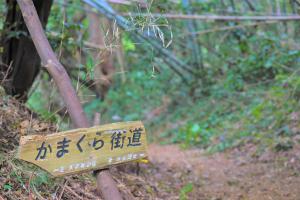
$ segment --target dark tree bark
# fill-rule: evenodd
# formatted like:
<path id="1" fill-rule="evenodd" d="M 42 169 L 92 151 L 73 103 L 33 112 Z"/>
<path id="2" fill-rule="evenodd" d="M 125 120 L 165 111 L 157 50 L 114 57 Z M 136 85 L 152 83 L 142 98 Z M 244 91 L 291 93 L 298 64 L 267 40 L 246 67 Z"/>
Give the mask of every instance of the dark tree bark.
<path id="1" fill-rule="evenodd" d="M 0 79 L 7 93 L 11 95 L 16 96 L 21 100 L 27 100 L 27 92 L 30 88 L 35 78 L 39 71 L 41 61 L 32 41 L 30 37 L 22 16 L 21 12 L 19 8 L 16 0 L 7 0 L 8 10 L 5 23 L 5 30 L 2 36 L 2 40 L 3 52 L 2 58 L 3 64 L 0 68 Z M 51 7 L 53 0 L 34 0 L 34 4 L 36 8 L 41 22 L 44 28 L 46 26 Z"/>

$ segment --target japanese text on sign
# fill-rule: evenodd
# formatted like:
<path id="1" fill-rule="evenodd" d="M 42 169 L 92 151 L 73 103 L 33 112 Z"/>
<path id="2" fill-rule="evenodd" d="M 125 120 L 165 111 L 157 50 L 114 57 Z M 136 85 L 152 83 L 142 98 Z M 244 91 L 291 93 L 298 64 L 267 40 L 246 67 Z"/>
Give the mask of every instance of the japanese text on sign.
<path id="1" fill-rule="evenodd" d="M 89 170 L 102 168 L 111 165 L 142 159 L 146 157 L 146 133 L 143 124 L 140 122 L 126 122 L 124 123 L 118 123 L 83 129 L 78 129 L 54 134 L 46 136 L 40 136 L 36 135 L 32 136 L 25 136 L 21 138 L 18 158 L 35 164 L 48 171 L 52 174 L 56 176 L 76 173 Z"/>

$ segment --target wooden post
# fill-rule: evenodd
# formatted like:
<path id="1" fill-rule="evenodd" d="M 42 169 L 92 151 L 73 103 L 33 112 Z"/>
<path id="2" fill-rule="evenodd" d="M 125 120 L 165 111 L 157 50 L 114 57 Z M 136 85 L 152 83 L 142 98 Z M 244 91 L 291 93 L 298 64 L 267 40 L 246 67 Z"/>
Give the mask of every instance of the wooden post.
<path id="1" fill-rule="evenodd" d="M 76 127 L 81 128 L 89 127 L 89 123 L 81 105 L 78 97 L 75 90 L 72 85 L 69 77 L 65 69 L 58 60 L 48 41 L 44 32 L 40 21 L 32 0 L 17 0 L 19 5 L 27 27 L 38 53 L 42 60 L 42 64 L 52 76 L 66 105 L 72 121 Z M 105 172 L 106 176 L 104 177 L 99 175 L 97 178 L 98 187 L 103 195 L 104 199 L 121 200 L 122 198 L 117 188 L 116 184 L 108 171 Z M 104 180 L 98 180 L 100 179 L 106 179 Z M 112 194 L 111 191 L 115 191 Z"/>

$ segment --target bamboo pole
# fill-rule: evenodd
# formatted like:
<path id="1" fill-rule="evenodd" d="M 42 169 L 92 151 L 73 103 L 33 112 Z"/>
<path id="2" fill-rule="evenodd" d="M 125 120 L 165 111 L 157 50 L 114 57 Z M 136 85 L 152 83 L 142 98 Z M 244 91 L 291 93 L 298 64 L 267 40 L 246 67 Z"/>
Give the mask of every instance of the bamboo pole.
<path id="1" fill-rule="evenodd" d="M 138 16 L 143 17 L 155 17 L 160 18 L 158 17 L 173 19 L 191 19 L 207 21 L 295 21 L 300 20 L 300 15 L 296 15 L 276 16 L 235 16 L 215 15 L 195 15 L 175 14 L 170 14 L 150 13 L 122 13 L 122 16 L 130 16 L 134 17 Z"/>
<path id="2" fill-rule="evenodd" d="M 279 22 L 273 21 L 267 21 L 265 22 L 261 22 L 248 24 L 244 24 L 232 26 L 219 27 L 195 32 L 192 33 L 180 34 L 180 36 L 184 36 L 192 34 L 198 35 L 202 35 L 205 34 L 218 32 L 222 31 L 226 31 L 233 30 L 237 29 L 250 27 L 264 25 L 275 24 Z"/>
<path id="3" fill-rule="evenodd" d="M 146 1 L 138 0 L 108 0 L 109 3 L 118 4 L 129 5 L 133 5 L 131 4 L 137 3 L 144 7 L 146 6 Z"/>
<path id="4" fill-rule="evenodd" d="M 72 85 L 69 77 L 65 69 L 62 65 L 58 60 L 47 39 L 32 0 L 17 0 L 26 24 L 38 53 L 42 60 L 42 64 L 52 76 L 66 105 L 71 118 L 75 126 L 79 128 L 89 127 L 89 123 L 81 105 L 78 97 L 75 90 Z M 122 198 L 117 188 L 116 184 L 108 171 L 104 170 L 102 173 L 106 176 L 97 175 L 97 181 L 100 191 L 103 195 L 106 200 L 121 200 Z"/>

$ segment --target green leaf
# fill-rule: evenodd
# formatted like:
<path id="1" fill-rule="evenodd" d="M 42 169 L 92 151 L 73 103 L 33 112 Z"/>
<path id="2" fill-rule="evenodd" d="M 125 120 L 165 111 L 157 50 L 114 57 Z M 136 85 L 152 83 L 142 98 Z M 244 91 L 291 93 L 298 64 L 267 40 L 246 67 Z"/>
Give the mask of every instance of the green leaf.
<path id="1" fill-rule="evenodd" d="M 122 38 L 122 43 L 125 51 L 135 51 L 136 47 L 135 49 L 135 45 L 130 38 L 126 35 L 123 37 Z"/>
<path id="2" fill-rule="evenodd" d="M 12 188 L 13 188 L 11 184 L 7 183 L 3 186 L 4 191 L 5 190 L 12 190 Z"/>
<path id="3" fill-rule="evenodd" d="M 45 184 L 49 183 L 49 174 L 48 176 L 47 172 L 42 172 L 40 173 L 35 177 L 32 179 L 31 184 L 38 187 L 39 186 L 43 185 L 41 184 Z"/>
<path id="4" fill-rule="evenodd" d="M 200 126 L 197 124 L 193 124 L 192 128 L 191 129 L 192 132 L 195 133 L 199 132 L 200 130 Z"/>
<path id="5" fill-rule="evenodd" d="M 180 200 L 186 200 L 188 199 L 187 196 L 188 193 L 192 192 L 194 187 L 192 183 L 189 183 L 183 187 L 180 191 Z"/>

